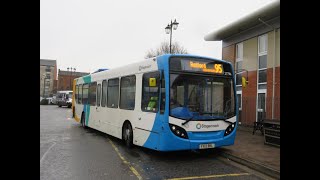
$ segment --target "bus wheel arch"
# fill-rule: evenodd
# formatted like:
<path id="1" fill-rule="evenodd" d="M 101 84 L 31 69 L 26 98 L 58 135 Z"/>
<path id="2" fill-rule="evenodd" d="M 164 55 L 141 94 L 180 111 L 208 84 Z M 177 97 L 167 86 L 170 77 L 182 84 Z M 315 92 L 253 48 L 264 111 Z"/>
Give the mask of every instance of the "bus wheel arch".
<path id="1" fill-rule="evenodd" d="M 125 120 L 122 127 L 122 139 L 123 139 L 125 143 L 128 148 L 132 148 L 133 146 L 133 131 L 131 122 L 129 120 Z"/>

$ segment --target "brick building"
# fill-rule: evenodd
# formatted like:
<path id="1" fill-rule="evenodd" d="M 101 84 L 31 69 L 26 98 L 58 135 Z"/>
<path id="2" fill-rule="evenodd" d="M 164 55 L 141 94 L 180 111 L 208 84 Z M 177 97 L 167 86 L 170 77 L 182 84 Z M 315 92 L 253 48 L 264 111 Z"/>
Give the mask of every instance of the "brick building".
<path id="1" fill-rule="evenodd" d="M 222 59 L 230 61 L 234 65 L 236 73 L 237 95 L 239 101 L 240 123 L 244 125 L 248 125 L 252 126 L 254 122 L 258 121 L 263 118 L 280 120 L 280 1 L 276 1 L 224 27 L 208 34 L 203 38 L 207 41 L 222 41 Z M 249 82 L 246 88 L 242 88 L 241 81 L 241 76 L 247 77 L 247 73 Z"/>
<path id="2" fill-rule="evenodd" d="M 57 88 L 58 91 L 65 90 L 72 90 L 72 84 L 74 79 L 83 76 L 87 75 L 90 73 L 82 72 L 64 71 L 59 69 L 58 77 Z"/>
<path id="3" fill-rule="evenodd" d="M 53 95 L 55 92 L 55 86 L 54 86 L 57 76 L 57 67 L 56 60 L 42 59 L 40 59 L 40 96 L 44 97 L 48 97 Z"/>

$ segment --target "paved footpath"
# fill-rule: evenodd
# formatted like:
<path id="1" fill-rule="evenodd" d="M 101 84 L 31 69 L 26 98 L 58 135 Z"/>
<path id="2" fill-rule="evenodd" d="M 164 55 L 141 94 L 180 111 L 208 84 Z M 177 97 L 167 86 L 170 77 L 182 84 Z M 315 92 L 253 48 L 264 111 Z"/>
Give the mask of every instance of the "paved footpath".
<path id="1" fill-rule="evenodd" d="M 280 178 L 280 149 L 281 148 L 265 144 L 264 143 L 264 137 L 260 131 L 256 131 L 254 135 L 252 133 L 253 128 L 240 127 L 237 131 L 235 143 L 233 146 L 228 146 L 220 149 L 224 156 L 237 162 L 245 165 L 250 167 L 263 173 L 271 176 L 275 178 Z"/>

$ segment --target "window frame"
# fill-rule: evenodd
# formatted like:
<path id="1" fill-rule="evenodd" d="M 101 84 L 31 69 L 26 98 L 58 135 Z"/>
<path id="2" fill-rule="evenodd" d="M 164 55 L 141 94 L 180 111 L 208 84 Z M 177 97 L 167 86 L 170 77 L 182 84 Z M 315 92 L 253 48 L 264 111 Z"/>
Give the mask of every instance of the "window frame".
<path id="1" fill-rule="evenodd" d="M 119 101 L 120 97 L 119 99 L 120 93 L 120 78 L 118 77 L 116 78 L 108 79 L 107 84 L 107 106 L 108 108 L 112 108 L 116 109 L 119 108 Z M 110 82 L 109 81 L 113 80 L 117 79 L 118 79 L 118 97 L 117 106 L 111 107 L 113 106 L 109 106 L 109 100 L 112 98 L 108 98 L 109 96 L 109 91 L 110 93 L 109 88 L 110 87 L 112 87 L 108 85 L 110 85 Z"/>
<path id="2" fill-rule="evenodd" d="M 99 83 L 98 85 L 97 83 L 96 92 L 96 106 L 99 107 L 101 106 L 101 83 Z"/>
<path id="3" fill-rule="evenodd" d="M 141 97 L 141 107 L 140 105 L 141 111 L 145 112 L 149 112 L 156 113 L 160 112 L 160 94 L 161 88 L 160 90 L 161 84 L 160 85 L 161 81 L 161 72 L 159 71 L 150 71 L 152 72 L 147 72 L 143 73 L 142 77 L 142 81 L 141 86 L 142 86 Z M 158 73 L 159 76 L 158 81 L 159 83 L 158 88 L 157 92 L 158 91 L 157 109 L 156 111 L 150 110 L 145 110 L 143 106 L 144 104 L 144 100 L 143 98 L 145 97 L 144 84 L 144 77 L 149 74 L 151 74 L 152 73 Z M 162 115 L 164 113 L 163 111 Z"/>
<path id="4" fill-rule="evenodd" d="M 242 68 L 243 64 L 243 42 L 239 42 L 241 43 L 237 43 L 236 46 L 236 67 L 235 65 L 236 69 L 236 76 L 235 80 L 236 88 L 237 90 L 240 86 L 240 90 L 242 88 L 242 84 L 240 80 L 240 84 L 236 84 L 238 83 L 237 80 L 237 76 L 242 74 L 242 72 L 239 72 L 238 63 L 242 62 L 241 63 L 241 68 L 240 70 L 244 69 Z M 239 49 L 242 52 L 240 53 L 239 54 Z M 241 56 L 240 57 L 237 55 L 241 54 Z M 242 48 L 239 48 L 240 47 Z"/>
<path id="5" fill-rule="evenodd" d="M 260 86 L 258 85 L 266 85 L 265 87 L 267 87 L 267 72 L 268 65 L 267 63 L 269 62 L 266 62 L 266 67 L 265 68 L 261 68 L 259 67 L 260 63 L 260 57 L 262 56 L 266 56 L 266 61 L 269 59 L 267 59 L 268 57 L 268 34 L 264 34 L 258 37 L 258 52 L 257 69 L 257 89 L 260 90 L 266 89 L 267 88 L 263 88 L 259 89 Z M 266 81 L 264 82 L 259 82 L 260 76 L 259 77 L 260 71 L 262 71 L 265 70 L 266 72 Z M 265 47 L 266 50 L 262 52 L 260 52 L 260 41 L 264 39 Z"/>
<path id="6" fill-rule="evenodd" d="M 75 88 L 75 92 L 76 90 L 75 95 L 75 102 L 77 103 L 78 102 L 79 90 L 79 85 L 76 85 Z"/>
<path id="7" fill-rule="evenodd" d="M 84 83 L 82 86 L 82 104 L 88 104 L 89 104 L 89 83 Z M 87 96 L 87 102 L 85 103 L 84 101 L 83 94 L 84 96 L 83 90 L 86 89 L 87 89 L 88 93 L 87 92 L 88 96 L 87 94 L 88 98 Z M 84 86 L 88 86 L 88 88 L 84 88 Z"/>
<path id="8" fill-rule="evenodd" d="M 135 108 L 136 92 L 137 83 L 137 79 L 135 74 L 131 75 L 124 76 L 120 78 L 119 87 L 119 99 L 118 97 L 119 102 L 118 105 L 119 109 L 128 110 L 134 110 Z M 122 94 L 122 81 L 124 78 L 128 78 L 129 77 L 134 77 L 135 82 L 134 89 L 134 96 L 133 109 L 127 107 L 123 107 L 121 102 Z"/>
<path id="9" fill-rule="evenodd" d="M 90 84 L 89 82 L 88 100 L 89 98 L 88 102 L 89 100 L 88 104 L 91 106 L 96 106 L 97 104 L 97 82 L 91 82 Z M 90 97 L 92 96 L 92 92 L 96 93 L 95 94 L 95 98 Z M 90 88 L 94 88 L 95 86 L 95 90 L 91 92 L 92 89 Z M 95 99 L 94 104 L 93 104 L 92 100 Z"/>
<path id="10" fill-rule="evenodd" d="M 79 86 L 78 98 L 77 102 L 78 104 L 82 104 L 82 90 L 83 84 L 79 84 L 78 86 Z M 80 87 L 81 89 L 81 94 L 80 91 Z M 80 95 L 81 97 L 79 100 Z"/>
<path id="11" fill-rule="evenodd" d="M 265 104 L 264 103 L 265 109 L 266 112 L 266 107 L 267 89 L 267 77 L 268 59 L 268 35 L 267 33 L 259 36 L 258 37 L 258 51 L 257 68 L 257 86 L 256 103 L 256 123 L 258 120 L 258 112 L 260 112 L 263 110 L 258 107 L 259 99 L 259 94 L 264 94 L 264 98 Z M 265 70 L 266 72 L 266 81 L 260 83 L 259 80 L 259 75 L 260 71 L 262 71 Z M 261 68 L 259 67 L 260 61 L 260 57 L 262 56 L 266 56 L 266 66 L 265 68 Z M 265 46 L 265 51 L 260 52 L 260 41 L 263 40 L 264 40 Z M 259 85 L 265 85 L 266 88 L 260 88 L 259 90 Z"/>
<path id="12" fill-rule="evenodd" d="M 107 80 L 103 80 L 101 84 L 101 107 L 106 107 L 107 103 L 107 96 L 108 82 L 107 84 L 108 81 Z M 103 87 L 104 83 L 106 84 L 105 89 L 106 93 L 105 94 L 106 97 L 102 96 L 104 95 L 104 85 Z M 103 103 L 103 99 L 105 99 L 104 104 Z"/>

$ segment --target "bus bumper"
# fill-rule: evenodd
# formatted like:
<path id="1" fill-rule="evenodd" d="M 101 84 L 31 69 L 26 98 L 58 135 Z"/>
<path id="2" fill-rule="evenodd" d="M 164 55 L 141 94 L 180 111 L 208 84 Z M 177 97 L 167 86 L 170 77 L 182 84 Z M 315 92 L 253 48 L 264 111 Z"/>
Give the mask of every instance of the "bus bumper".
<path id="1" fill-rule="evenodd" d="M 188 135 L 189 139 L 184 139 L 179 137 L 175 135 L 171 132 L 169 132 L 161 134 L 159 141 L 159 146 L 157 150 L 162 151 L 169 151 L 188 150 L 196 150 L 201 149 L 200 146 L 208 144 L 212 145 L 214 145 L 210 147 L 216 148 L 217 147 L 233 145 L 234 143 L 236 133 L 235 129 L 230 135 L 224 136 L 224 129 L 223 131 L 209 132 L 188 132 Z"/>

